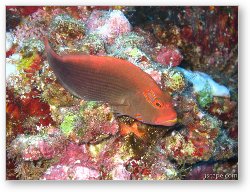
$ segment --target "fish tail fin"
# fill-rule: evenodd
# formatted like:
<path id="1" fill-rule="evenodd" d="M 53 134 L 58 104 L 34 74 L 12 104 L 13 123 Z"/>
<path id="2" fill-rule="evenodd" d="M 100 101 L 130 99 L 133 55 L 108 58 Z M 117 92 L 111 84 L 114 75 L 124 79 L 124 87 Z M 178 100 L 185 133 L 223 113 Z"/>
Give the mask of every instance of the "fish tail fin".
<path id="1" fill-rule="evenodd" d="M 50 60 L 54 59 L 52 60 L 60 60 L 60 58 L 58 54 L 52 49 L 49 43 L 48 37 L 44 37 L 43 42 L 44 40 L 45 50 L 47 54 L 48 59 Z"/>

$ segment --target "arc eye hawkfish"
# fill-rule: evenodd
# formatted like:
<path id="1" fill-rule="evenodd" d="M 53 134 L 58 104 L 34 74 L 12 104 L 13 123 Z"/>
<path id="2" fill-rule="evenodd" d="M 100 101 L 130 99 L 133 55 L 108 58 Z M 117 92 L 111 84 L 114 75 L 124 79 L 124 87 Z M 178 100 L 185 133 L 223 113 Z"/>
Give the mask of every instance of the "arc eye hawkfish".
<path id="1" fill-rule="evenodd" d="M 67 55 L 59 56 L 51 48 L 47 39 L 45 39 L 45 46 L 49 63 L 60 83 L 73 94 L 86 100 L 100 101 L 109 103 L 115 111 L 122 115 L 127 115 L 144 123 L 158 125 L 171 126 L 176 123 L 177 117 L 175 110 L 173 108 L 171 98 L 169 94 L 162 91 L 151 77 L 139 68 L 128 61 L 112 57 L 105 56 L 81 55 Z"/>

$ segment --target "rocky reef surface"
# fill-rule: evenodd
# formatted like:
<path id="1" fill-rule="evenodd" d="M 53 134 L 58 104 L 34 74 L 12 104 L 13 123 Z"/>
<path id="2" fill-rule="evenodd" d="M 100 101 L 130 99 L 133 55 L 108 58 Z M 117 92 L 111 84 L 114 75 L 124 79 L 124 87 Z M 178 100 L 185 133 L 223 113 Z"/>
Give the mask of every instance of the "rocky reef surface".
<path id="1" fill-rule="evenodd" d="M 125 7 L 121 6 L 107 7 L 86 7 L 82 6 L 62 7 L 30 7 L 6 6 L 7 31 L 6 32 L 6 153 L 7 179 L 41 180 L 195 180 L 207 179 L 212 180 L 236 180 L 238 172 L 238 33 L 238 7 Z M 176 125 L 169 127 L 144 124 L 127 116 L 117 116 L 108 103 L 81 100 L 63 88 L 56 78 L 47 61 L 43 40 L 47 36 L 54 50 L 60 55 L 72 53 L 114 57 L 127 60 L 149 74 L 163 91 L 170 93 L 179 119 Z"/>

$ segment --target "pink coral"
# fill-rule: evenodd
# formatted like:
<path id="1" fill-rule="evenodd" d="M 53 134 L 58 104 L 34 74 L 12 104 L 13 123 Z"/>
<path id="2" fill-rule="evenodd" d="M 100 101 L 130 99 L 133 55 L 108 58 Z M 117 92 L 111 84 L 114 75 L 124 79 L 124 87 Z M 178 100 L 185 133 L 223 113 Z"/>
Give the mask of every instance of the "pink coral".
<path id="1" fill-rule="evenodd" d="M 48 136 L 30 135 L 32 136 L 19 135 L 16 139 L 12 141 L 11 146 L 9 149 L 9 153 L 11 157 L 21 156 L 22 159 L 26 161 L 31 161 L 38 160 L 42 158 L 46 159 L 50 159 L 59 154 L 64 150 L 64 140 L 63 138 L 59 136 L 55 136 L 51 137 L 52 136 Z"/>
<path id="2" fill-rule="evenodd" d="M 100 179 L 99 165 L 92 159 L 86 148 L 86 145 L 79 145 L 81 146 L 71 143 L 67 146 L 67 148 L 65 152 L 64 152 L 59 160 L 59 162 L 53 165 L 49 168 L 47 170 L 41 178 L 41 179 L 48 180 L 67 180 L 71 179 L 76 180 L 87 180 Z"/>
<path id="3" fill-rule="evenodd" d="M 89 122 L 87 126 L 86 125 L 87 129 L 84 135 L 81 140 L 86 142 L 90 141 L 91 142 L 96 142 L 98 139 L 98 137 L 105 137 L 105 135 L 113 135 L 117 133 L 119 129 L 119 127 L 116 120 L 108 121 L 104 122 L 96 120 L 92 120 L 94 121 Z"/>
<path id="4" fill-rule="evenodd" d="M 19 42 L 17 43 L 22 45 L 23 41 L 30 38 L 40 39 L 44 36 L 46 35 L 47 27 L 44 21 L 44 17 L 46 14 L 46 12 L 44 10 L 40 9 L 39 10 L 35 12 L 29 16 L 24 21 L 22 25 L 17 26 L 16 30 L 14 31 L 14 35 Z M 36 25 L 36 27 L 33 26 Z"/>
<path id="5" fill-rule="evenodd" d="M 120 165 L 115 166 L 113 170 L 112 169 L 111 173 L 113 180 L 130 180 L 130 177 L 131 173 L 127 171 L 124 165 L 120 164 Z"/>
<path id="6" fill-rule="evenodd" d="M 78 166 L 78 165 L 72 167 L 64 165 L 55 165 L 57 166 L 52 166 L 46 171 L 44 175 L 41 179 L 46 180 L 93 180 L 98 179 L 100 178 L 100 174 L 99 171 L 82 166 Z"/>
<path id="7" fill-rule="evenodd" d="M 93 10 L 91 14 L 86 23 L 86 27 L 87 27 L 89 33 L 90 33 L 97 30 L 99 27 L 105 25 L 105 15 L 107 15 L 107 11 L 105 11 Z"/>
<path id="8" fill-rule="evenodd" d="M 68 168 L 67 166 L 57 165 L 56 166 L 52 166 L 46 171 L 44 175 L 41 179 L 46 180 L 66 180 L 67 178 L 67 174 L 68 176 L 67 172 Z"/>
<path id="9" fill-rule="evenodd" d="M 51 158 L 53 157 L 55 153 L 55 149 L 47 142 L 43 140 L 39 141 L 38 144 L 39 150 L 43 157 L 47 159 Z"/>
<path id="10" fill-rule="evenodd" d="M 27 160 L 25 161 L 34 160 L 32 161 L 40 159 L 42 156 L 41 152 L 40 152 L 39 148 L 33 147 L 35 146 L 28 146 L 27 148 L 22 151 L 22 159 Z"/>
<path id="11" fill-rule="evenodd" d="M 121 11 L 117 10 L 113 10 L 112 12 L 104 11 L 100 11 L 94 10 L 96 11 L 93 11 L 86 24 L 88 31 L 89 34 L 94 32 L 100 35 L 105 42 L 109 44 L 110 44 L 114 43 L 115 39 L 119 36 L 132 30 L 132 27 L 127 19 Z"/>
<path id="12" fill-rule="evenodd" d="M 152 69 L 147 69 L 145 72 L 149 74 L 156 82 L 158 85 L 161 85 L 162 77 L 161 71 L 160 73 L 159 71 Z"/>
<path id="13" fill-rule="evenodd" d="M 163 47 L 159 52 L 157 55 L 156 61 L 164 65 L 177 66 L 179 65 L 183 58 L 183 57 L 178 49 L 174 48 L 167 47 Z"/>
<path id="14" fill-rule="evenodd" d="M 43 9 L 39 8 L 38 10 L 33 13 L 23 20 L 22 25 L 18 25 L 14 31 L 14 35 L 16 42 L 17 40 L 18 45 L 22 47 L 23 45 L 24 40 L 33 39 L 31 38 L 38 40 L 43 40 L 42 38 L 47 35 L 48 30 L 48 26 L 50 22 L 53 17 L 59 14 L 65 13 L 66 12 L 61 9 L 57 8 L 58 9 L 52 9 L 51 12 L 49 12 Z"/>
<path id="15" fill-rule="evenodd" d="M 100 172 L 94 169 L 88 168 L 89 167 L 79 166 L 74 166 L 71 170 L 71 175 L 73 180 L 92 180 L 99 179 L 100 177 Z"/>

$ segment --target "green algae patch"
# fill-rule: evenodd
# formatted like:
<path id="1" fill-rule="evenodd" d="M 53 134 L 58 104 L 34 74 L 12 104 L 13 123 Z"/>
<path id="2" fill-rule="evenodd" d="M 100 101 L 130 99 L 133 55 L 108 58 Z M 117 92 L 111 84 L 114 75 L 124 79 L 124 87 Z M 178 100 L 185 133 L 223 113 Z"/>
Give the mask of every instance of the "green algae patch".
<path id="1" fill-rule="evenodd" d="M 17 64 L 17 69 L 18 71 L 23 70 L 24 70 L 30 67 L 34 61 L 37 55 L 35 54 L 31 55 L 30 57 L 26 57 L 21 59 L 20 63 Z"/>
<path id="2" fill-rule="evenodd" d="M 98 106 L 98 102 L 94 101 L 88 101 L 86 104 L 86 108 L 89 109 L 93 109 L 97 107 Z"/>
<path id="3" fill-rule="evenodd" d="M 60 126 L 61 131 L 67 136 L 72 132 L 74 128 L 74 124 L 77 117 L 77 115 L 69 114 L 65 116 L 63 121 Z"/>
<path id="4" fill-rule="evenodd" d="M 212 92 L 210 85 L 207 82 L 204 88 L 204 89 L 201 90 L 198 94 L 197 100 L 200 105 L 200 106 L 204 108 L 209 106 L 212 102 L 213 101 L 213 97 L 211 92 Z"/>

